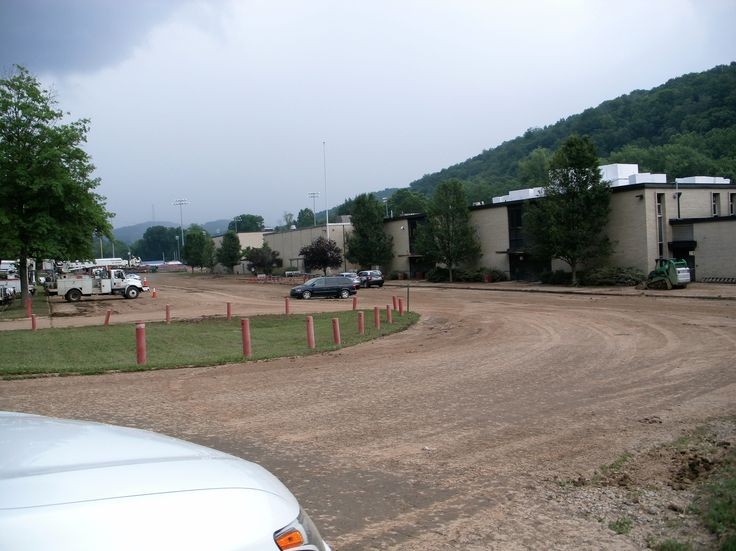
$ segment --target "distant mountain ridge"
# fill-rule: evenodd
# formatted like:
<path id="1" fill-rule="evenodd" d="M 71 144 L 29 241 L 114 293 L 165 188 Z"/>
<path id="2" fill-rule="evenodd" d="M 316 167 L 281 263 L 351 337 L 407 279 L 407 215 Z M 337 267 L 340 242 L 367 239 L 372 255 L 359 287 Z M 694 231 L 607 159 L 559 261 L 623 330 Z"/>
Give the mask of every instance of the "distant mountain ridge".
<path id="1" fill-rule="evenodd" d="M 706 174 L 736 178 L 736 62 L 699 73 L 693 73 L 671 79 L 664 84 L 647 91 L 637 90 L 571 116 L 543 128 L 532 128 L 522 135 L 465 161 L 425 176 L 411 183 L 409 188 L 429 195 L 440 182 L 452 178 L 463 180 L 474 196 L 470 200 L 488 200 L 491 196 L 504 194 L 513 189 L 531 187 L 519 179 L 518 164 L 539 148 L 552 152 L 571 134 L 588 135 L 596 145 L 599 157 L 611 162 L 639 163 L 641 171 L 667 173 L 670 178 Z"/>

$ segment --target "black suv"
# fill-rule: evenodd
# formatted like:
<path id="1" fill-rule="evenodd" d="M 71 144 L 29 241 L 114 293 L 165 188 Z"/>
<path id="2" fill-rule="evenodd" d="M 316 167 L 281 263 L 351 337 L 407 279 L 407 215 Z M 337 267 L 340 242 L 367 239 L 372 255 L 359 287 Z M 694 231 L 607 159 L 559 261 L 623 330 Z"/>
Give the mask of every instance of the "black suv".
<path id="1" fill-rule="evenodd" d="M 319 277 L 308 280 L 303 284 L 292 288 L 290 292 L 291 297 L 307 299 L 314 297 L 329 297 L 346 298 L 357 293 L 358 285 L 354 283 L 351 279 L 344 277 Z"/>
<path id="2" fill-rule="evenodd" d="M 382 287 L 384 283 L 384 279 L 382 273 L 377 270 L 366 270 L 358 272 L 358 276 L 361 281 L 361 286 L 368 288 L 372 286 Z"/>

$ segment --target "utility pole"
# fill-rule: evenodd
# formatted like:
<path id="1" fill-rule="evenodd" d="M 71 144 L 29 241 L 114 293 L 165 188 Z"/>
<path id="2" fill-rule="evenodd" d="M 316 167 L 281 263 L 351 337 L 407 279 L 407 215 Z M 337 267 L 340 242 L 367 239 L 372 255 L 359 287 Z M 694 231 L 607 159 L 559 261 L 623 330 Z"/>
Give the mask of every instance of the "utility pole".
<path id="1" fill-rule="evenodd" d="M 327 190 L 327 181 L 326 158 L 326 141 L 323 140 L 323 170 L 324 176 L 325 198 L 325 203 L 326 225 L 327 237 L 329 240 L 329 210 Z"/>

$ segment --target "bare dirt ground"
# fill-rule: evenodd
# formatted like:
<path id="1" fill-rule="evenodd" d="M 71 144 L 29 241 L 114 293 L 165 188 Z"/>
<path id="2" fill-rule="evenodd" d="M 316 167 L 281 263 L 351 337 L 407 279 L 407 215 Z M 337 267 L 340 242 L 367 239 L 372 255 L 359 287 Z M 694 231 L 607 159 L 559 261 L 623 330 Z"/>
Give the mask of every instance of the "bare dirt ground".
<path id="1" fill-rule="evenodd" d="M 686 512 L 695 480 L 722 451 L 736 444 L 736 300 L 733 286 L 692 286 L 685 290 L 647 296 L 635 291 L 610 290 L 610 294 L 567 294 L 516 292 L 524 287 L 477 286 L 473 290 L 411 286 L 409 307 L 423 316 L 417 327 L 391 337 L 324 355 L 208 368 L 0 382 L 0 409 L 101 421 L 155 430 L 226 451 L 265 465 L 289 486 L 336 549 L 639 549 L 672 533 L 700 548 L 713 545 Z M 250 284 L 226 278 L 154 274 L 148 284 L 157 287 L 158 298 L 86 300 L 76 305 L 53 302 L 54 318 L 39 320 L 39 327 L 101 323 L 107 308 L 113 309 L 113 322 L 159 321 L 168 302 L 176 319 L 225 313 L 225 302 L 232 302 L 234 315 L 282 312 L 287 286 Z M 360 308 L 390 305 L 392 295 L 405 296 L 405 287 L 360 290 Z M 291 301 L 294 314 L 350 308 L 350 301 Z M 624 516 L 632 521 L 629 534 L 618 534 L 607 525 Z M 697 446 L 682 438 L 704 424 L 710 427 Z M 27 320 L 0 323 L 0 330 L 27 326 Z M 699 294 L 715 300 L 687 298 Z"/>

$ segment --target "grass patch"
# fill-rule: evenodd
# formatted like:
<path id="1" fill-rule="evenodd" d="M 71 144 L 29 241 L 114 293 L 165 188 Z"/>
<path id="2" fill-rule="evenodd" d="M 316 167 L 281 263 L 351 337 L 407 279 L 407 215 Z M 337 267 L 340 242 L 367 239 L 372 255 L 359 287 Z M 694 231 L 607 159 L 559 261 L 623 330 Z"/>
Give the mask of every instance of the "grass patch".
<path id="1" fill-rule="evenodd" d="M 70 375 L 75 374 L 93 374 L 111 371 L 130 371 L 216 365 L 243 361 L 240 319 L 206 318 L 200 320 L 178 321 L 167 325 L 163 323 L 146 323 L 146 332 L 148 363 L 144 366 L 136 365 L 135 324 L 49 329 L 34 332 L 23 330 L 0 332 L 0 375 L 5 379 L 50 374 Z M 417 313 L 407 312 L 402 316 L 394 315 L 392 325 L 387 324 L 383 314 L 380 331 L 374 328 L 372 310 L 365 310 L 365 335 L 359 335 L 357 328 L 358 311 L 313 314 L 317 348 L 311 351 L 306 344 L 306 318 L 302 315 L 277 315 L 255 316 L 250 318 L 253 360 L 305 355 L 338 349 L 332 338 L 332 318 L 340 319 L 342 347 L 353 345 L 406 329 L 420 318 Z"/>
<path id="2" fill-rule="evenodd" d="M 633 523 L 629 517 L 623 516 L 613 521 L 609 522 L 608 527 L 616 533 L 620 535 L 625 535 L 630 533 Z"/>
<path id="3" fill-rule="evenodd" d="M 670 539 L 654 544 L 652 547 L 655 551 L 692 551 L 692 546 L 687 543 L 682 543 L 676 540 Z"/>
<path id="4" fill-rule="evenodd" d="M 726 457 L 722 467 L 711 478 L 708 484 L 704 487 L 703 504 L 701 510 L 704 523 L 707 528 L 719 538 L 719 548 L 723 551 L 736 551 L 736 450 L 732 449 Z"/>
<path id="5" fill-rule="evenodd" d="M 0 320 L 11 320 L 26 318 L 26 308 L 23 300 L 19 298 L 15 298 L 11 303 L 5 306 L 0 306 Z M 32 298 L 32 313 L 42 316 L 48 316 L 49 310 L 47 298 L 44 292 L 43 288 L 38 287 L 36 293 Z"/>

